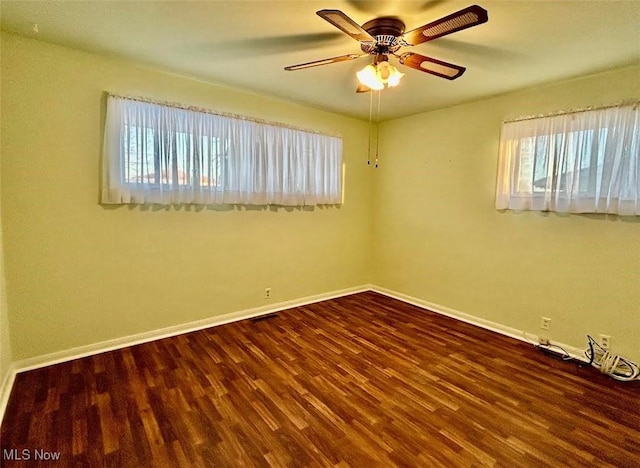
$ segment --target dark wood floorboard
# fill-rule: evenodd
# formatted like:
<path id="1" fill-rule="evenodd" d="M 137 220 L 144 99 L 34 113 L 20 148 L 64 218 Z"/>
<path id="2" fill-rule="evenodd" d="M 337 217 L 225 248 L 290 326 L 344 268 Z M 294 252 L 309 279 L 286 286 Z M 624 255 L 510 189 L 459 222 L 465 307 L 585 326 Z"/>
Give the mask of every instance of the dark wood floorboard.
<path id="1" fill-rule="evenodd" d="M 374 293 L 368 292 L 280 312 L 276 317 L 260 321 L 243 321 L 118 350 L 18 374 L 0 433 L 4 467 L 41 466 L 187 467 L 196 466 L 448 466 L 640 466 L 640 385 L 620 383 L 598 373 L 595 369 L 556 360 L 523 343 Z M 34 459 L 44 454 L 36 450 L 61 453 L 58 462 Z M 31 457 L 28 462 L 14 460 L 26 454 Z"/>

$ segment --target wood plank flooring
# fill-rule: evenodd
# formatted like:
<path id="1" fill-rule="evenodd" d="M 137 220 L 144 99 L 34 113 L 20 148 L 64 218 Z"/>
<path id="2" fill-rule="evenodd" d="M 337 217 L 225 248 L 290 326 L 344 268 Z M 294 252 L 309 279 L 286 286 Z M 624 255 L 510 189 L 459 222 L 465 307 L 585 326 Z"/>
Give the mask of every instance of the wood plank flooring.
<path id="1" fill-rule="evenodd" d="M 640 386 L 619 383 L 589 368 L 556 360 L 525 344 L 371 292 L 367 292 L 281 312 L 276 317 L 260 321 L 243 321 L 18 374 L 0 433 L 4 467 L 43 466 L 189 467 L 194 466 L 354 466 L 640 466 Z M 60 457 L 58 461 L 35 460 L 38 449 Z M 29 455 L 29 462 L 15 460 L 17 455 Z"/>

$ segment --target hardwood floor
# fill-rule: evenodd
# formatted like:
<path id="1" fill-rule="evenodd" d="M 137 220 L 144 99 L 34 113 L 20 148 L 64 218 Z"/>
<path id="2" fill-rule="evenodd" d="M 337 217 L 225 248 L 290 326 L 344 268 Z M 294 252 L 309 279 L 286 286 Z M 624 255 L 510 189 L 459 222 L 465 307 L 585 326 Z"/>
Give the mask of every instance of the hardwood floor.
<path id="1" fill-rule="evenodd" d="M 1 431 L 2 467 L 27 466 L 15 456 L 30 455 L 28 466 L 357 466 L 640 466 L 640 387 L 636 383 L 623 384 L 601 375 L 594 369 L 556 360 L 525 344 L 371 292 L 367 292 L 284 311 L 270 319 L 234 323 L 18 374 Z M 59 456 L 59 461 L 34 461 L 38 450 Z"/>

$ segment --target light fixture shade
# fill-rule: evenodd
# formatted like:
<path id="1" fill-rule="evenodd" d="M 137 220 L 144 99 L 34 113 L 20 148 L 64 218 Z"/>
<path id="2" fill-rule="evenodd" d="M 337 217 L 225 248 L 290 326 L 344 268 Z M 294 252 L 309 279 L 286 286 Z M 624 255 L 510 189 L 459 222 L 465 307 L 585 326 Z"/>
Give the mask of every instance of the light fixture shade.
<path id="1" fill-rule="evenodd" d="M 387 85 L 390 87 L 394 87 L 398 85 L 400 81 L 400 80 L 404 75 L 404 74 L 398 71 L 395 67 L 391 67 L 392 70 L 390 75 L 388 79 Z"/>
<path id="2" fill-rule="evenodd" d="M 377 64 L 377 74 L 379 79 L 382 83 L 386 83 L 391 75 L 394 68 L 390 65 L 388 61 L 382 61 Z"/>
<path id="3" fill-rule="evenodd" d="M 372 65 L 368 65 L 356 73 L 359 82 L 373 90 L 380 90 L 384 88 L 383 82 L 379 79 L 376 68 Z"/>

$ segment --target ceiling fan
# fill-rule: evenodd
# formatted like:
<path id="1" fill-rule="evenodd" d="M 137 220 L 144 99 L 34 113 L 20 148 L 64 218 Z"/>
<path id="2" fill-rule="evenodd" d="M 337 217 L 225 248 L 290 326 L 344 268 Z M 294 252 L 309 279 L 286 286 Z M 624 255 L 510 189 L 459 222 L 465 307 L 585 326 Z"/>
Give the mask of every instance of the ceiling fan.
<path id="1" fill-rule="evenodd" d="M 371 89 L 382 89 L 383 85 L 393 86 L 397 84 L 402 74 L 388 63 L 388 56 L 392 55 L 398 58 L 401 64 L 420 71 L 450 80 L 458 78 L 465 72 L 466 68 L 430 57 L 411 52 L 397 53 L 403 47 L 411 47 L 488 21 L 487 11 L 477 5 L 473 5 L 407 32 L 403 21 L 395 17 L 381 17 L 373 19 L 360 26 L 340 10 L 324 9 L 315 13 L 351 37 L 360 42 L 360 47 L 363 53 L 357 54 L 348 54 L 285 67 L 285 70 L 292 71 L 356 59 L 368 55 L 374 56 L 373 64 L 366 67 L 358 73 L 359 84 L 357 92 L 365 92 Z M 367 74 L 372 76 L 374 81 L 365 79 Z"/>

